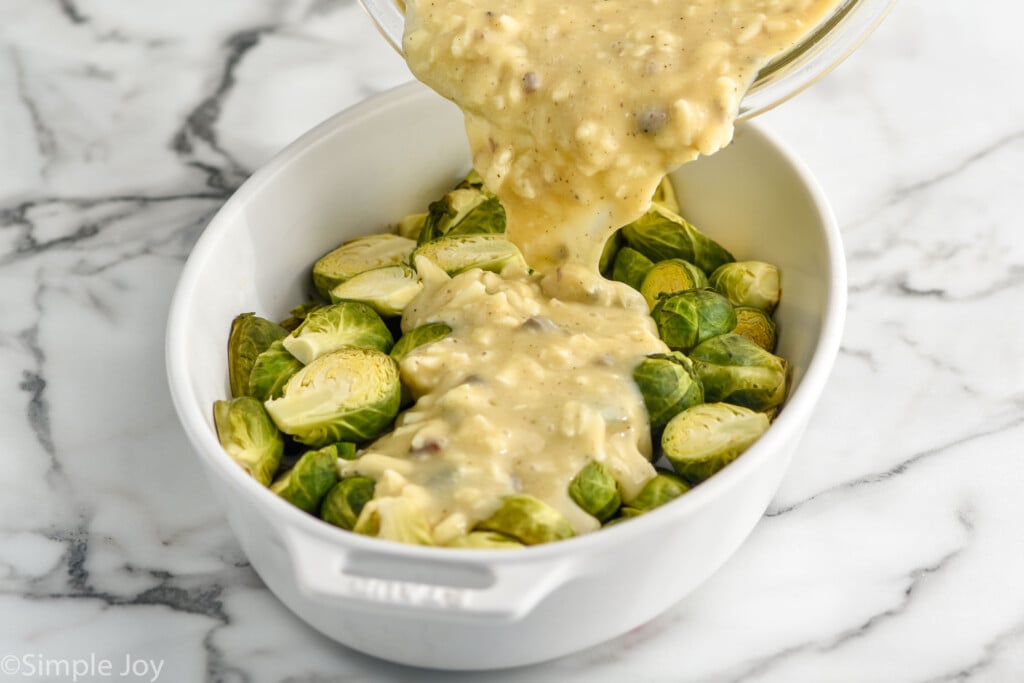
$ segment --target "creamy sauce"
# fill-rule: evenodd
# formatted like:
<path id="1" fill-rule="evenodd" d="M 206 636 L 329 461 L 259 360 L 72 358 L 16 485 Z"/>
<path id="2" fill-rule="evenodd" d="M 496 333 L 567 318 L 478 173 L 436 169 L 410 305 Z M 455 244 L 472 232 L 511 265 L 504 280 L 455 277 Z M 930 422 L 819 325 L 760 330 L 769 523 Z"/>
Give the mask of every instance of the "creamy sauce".
<path id="1" fill-rule="evenodd" d="M 463 108 L 475 166 L 506 207 L 509 235 L 539 274 L 469 272 L 450 279 L 426 262 L 416 264 L 426 287 L 403 316 L 403 330 L 442 320 L 454 330 L 448 338 L 413 351 L 402 363 L 402 375 L 418 399 L 389 434 L 366 449 L 358 460 L 341 463 L 342 475 L 365 474 L 378 480 L 376 497 L 366 508 L 383 514 L 398 501 L 422 511 L 437 543 L 446 543 L 495 511 L 504 495 L 523 491 L 560 509 L 579 534 L 599 526 L 567 496 L 568 482 L 592 459 L 603 463 L 619 483 L 627 501 L 653 476 L 648 418 L 631 372 L 645 355 L 665 351 L 641 295 L 624 285 L 603 280 L 596 270 L 602 247 L 615 229 L 643 215 L 662 176 L 675 167 L 729 143 L 740 100 L 761 67 L 813 29 L 835 6 L 838 0 L 562 0 L 410 0 L 403 48 L 414 75 Z"/>

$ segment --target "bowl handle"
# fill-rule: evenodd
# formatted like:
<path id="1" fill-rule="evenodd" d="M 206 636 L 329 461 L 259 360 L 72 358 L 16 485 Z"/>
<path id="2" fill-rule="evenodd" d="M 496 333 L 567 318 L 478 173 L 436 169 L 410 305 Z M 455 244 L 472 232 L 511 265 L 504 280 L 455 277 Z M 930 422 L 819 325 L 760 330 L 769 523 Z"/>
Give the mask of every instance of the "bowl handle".
<path id="1" fill-rule="evenodd" d="M 412 562 L 405 556 L 351 549 L 293 528 L 281 529 L 291 556 L 298 588 L 310 598 L 343 602 L 348 607 L 361 607 L 377 611 L 427 613 L 452 619 L 471 619 L 495 621 L 514 621 L 526 615 L 570 576 L 571 560 L 564 558 L 537 560 L 533 558 L 511 558 L 514 562 L 486 563 L 420 558 Z"/>

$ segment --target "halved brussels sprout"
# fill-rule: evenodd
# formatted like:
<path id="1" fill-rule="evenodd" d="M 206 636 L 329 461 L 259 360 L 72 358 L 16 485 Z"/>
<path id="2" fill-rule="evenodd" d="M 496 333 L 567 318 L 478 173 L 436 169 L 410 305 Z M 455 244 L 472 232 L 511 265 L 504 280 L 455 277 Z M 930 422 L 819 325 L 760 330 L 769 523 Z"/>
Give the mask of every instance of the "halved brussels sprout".
<path id="1" fill-rule="evenodd" d="M 618 252 L 614 261 L 611 274 L 611 279 L 624 283 L 639 291 L 645 277 L 654 265 L 652 261 L 638 251 L 629 247 L 622 247 Z"/>
<path id="2" fill-rule="evenodd" d="M 766 351 L 774 352 L 776 344 L 776 325 L 765 309 L 747 306 L 735 306 L 735 311 L 737 323 L 732 332 L 749 338 Z"/>
<path id="3" fill-rule="evenodd" d="M 569 496 L 579 507 L 592 516 L 603 522 L 612 517 L 618 510 L 621 504 L 621 497 L 616 480 L 611 475 L 599 462 L 591 461 L 572 480 L 568 488 Z"/>
<path id="4" fill-rule="evenodd" d="M 769 419 L 765 414 L 742 407 L 725 403 L 708 403 L 691 407 L 671 420 L 663 433 L 661 443 L 664 455 L 678 474 L 685 480 L 693 485 L 700 483 L 730 463 L 756 441 L 769 427 Z"/>
<path id="5" fill-rule="evenodd" d="M 308 451 L 299 458 L 294 467 L 272 483 L 270 490 L 307 513 L 316 513 L 324 497 L 338 480 L 337 460 L 333 448 Z"/>
<path id="6" fill-rule="evenodd" d="M 233 397 L 250 396 L 249 378 L 254 364 L 259 354 L 267 350 L 274 341 L 284 338 L 287 334 L 287 329 L 273 322 L 262 318 L 250 312 L 238 315 L 232 322 L 228 342 L 228 370 L 230 390 Z"/>
<path id="7" fill-rule="evenodd" d="M 472 531 L 465 535 L 456 537 L 447 543 L 447 547 L 471 549 L 495 549 L 499 550 L 524 548 L 524 544 L 509 536 L 497 532 L 487 531 Z"/>
<path id="8" fill-rule="evenodd" d="M 434 545 L 432 530 L 422 512 L 413 501 L 403 496 L 373 498 L 366 503 L 353 529 L 357 533 L 409 544 L 422 545 Z"/>
<path id="9" fill-rule="evenodd" d="M 786 396 L 788 367 L 785 360 L 763 349 L 745 336 L 729 333 L 706 340 L 692 350 L 690 356 L 704 387 L 705 399 L 709 402 L 725 402 L 743 406 L 755 411 L 767 410 L 781 404 Z"/>
<path id="10" fill-rule="evenodd" d="M 387 353 L 394 343 L 392 334 L 377 312 L 363 302 L 343 301 L 314 310 L 282 343 L 287 350 L 304 364 L 308 364 L 318 357 L 345 347 L 353 347 L 374 349 Z"/>
<path id="11" fill-rule="evenodd" d="M 656 475 L 646 483 L 637 496 L 622 507 L 622 517 L 631 517 L 646 513 L 684 494 L 690 490 L 689 486 L 675 474 L 662 470 L 658 470 Z"/>
<path id="12" fill-rule="evenodd" d="M 344 479 L 335 484 L 327 493 L 321 504 L 320 511 L 320 518 L 335 526 L 348 530 L 352 530 L 365 504 L 374 497 L 375 483 L 372 478 L 358 476 Z"/>
<path id="13" fill-rule="evenodd" d="M 407 332 L 398 339 L 390 353 L 391 357 L 400 363 L 412 351 L 420 346 L 446 338 L 452 331 L 450 326 L 441 322 L 423 324 Z"/>
<path id="14" fill-rule="evenodd" d="M 407 265 L 403 264 L 374 269 L 361 273 L 340 284 L 329 292 L 333 302 L 354 301 L 364 303 L 372 307 L 380 316 L 400 316 L 408 304 L 422 289 L 423 285 L 414 269 Z"/>
<path id="15" fill-rule="evenodd" d="M 671 418 L 686 408 L 703 402 L 704 396 L 703 388 L 692 363 L 684 354 L 677 352 L 666 354 L 653 354 L 644 359 L 634 370 L 633 377 L 643 397 L 649 416 L 652 432 L 657 434 Z"/>
<path id="16" fill-rule="evenodd" d="M 758 261 L 743 261 L 721 265 L 709 277 L 710 286 L 725 296 L 736 306 L 749 306 L 763 309 L 769 313 L 773 312 L 779 301 L 781 293 L 779 269 L 774 265 Z"/>
<path id="17" fill-rule="evenodd" d="M 639 290 L 652 310 L 661 296 L 692 289 L 703 289 L 707 287 L 708 283 L 707 277 L 703 271 L 693 264 L 682 259 L 668 259 L 654 264 L 644 277 Z"/>
<path id="18" fill-rule="evenodd" d="M 386 354 L 376 350 L 349 347 L 321 356 L 296 373 L 286 385 L 282 397 L 265 402 L 267 411 L 279 429 L 304 444 L 319 447 L 340 441 L 365 442 L 381 434 L 390 424 L 398 412 L 400 397 L 399 373 L 397 363 Z"/>
<path id="19" fill-rule="evenodd" d="M 652 203 L 655 203 L 676 214 L 680 214 L 680 206 L 672 183 L 668 176 L 662 179 L 652 198 Z"/>
<path id="20" fill-rule="evenodd" d="M 526 271 L 527 267 L 524 258 L 516 246 L 502 235 L 486 234 L 474 234 L 470 235 L 455 235 L 441 238 L 422 245 L 413 252 L 413 259 L 420 256 L 427 258 L 448 274 L 453 276 L 474 268 L 501 273 L 506 267 L 515 267 Z"/>
<path id="21" fill-rule="evenodd" d="M 447 236 L 495 233 L 504 233 L 506 225 L 505 210 L 496 197 L 477 188 L 466 187 L 453 190 L 440 199 L 430 204 L 428 214 L 418 238 L 419 245 Z"/>
<path id="22" fill-rule="evenodd" d="M 213 408 L 215 427 L 221 445 L 232 459 L 257 481 L 265 486 L 270 484 L 279 466 L 282 457 L 284 441 L 281 434 L 272 422 L 260 401 L 251 397 L 244 396 L 228 400 L 216 401 Z"/>
<path id="23" fill-rule="evenodd" d="M 415 241 L 398 235 L 383 233 L 357 238 L 343 244 L 320 258 L 313 266 L 312 277 L 314 285 L 324 298 L 329 299 L 331 290 L 344 281 L 366 270 L 409 262 L 410 256 L 416 245 Z"/>
<path id="24" fill-rule="evenodd" d="M 730 331 L 736 326 L 736 319 L 733 307 L 725 297 L 709 289 L 683 291 L 661 297 L 651 312 L 661 338 L 672 350 L 687 352 L 705 340 Z"/>
<path id="25" fill-rule="evenodd" d="M 477 524 L 475 530 L 495 531 L 515 538 L 527 545 L 533 545 L 565 539 L 574 536 L 574 530 L 566 518 L 557 510 L 541 500 L 526 494 L 514 494 L 503 497 L 502 505 L 490 517 Z"/>
<path id="26" fill-rule="evenodd" d="M 248 394 L 262 401 L 279 397 L 285 385 L 291 377 L 303 367 L 302 362 L 297 359 L 284 347 L 283 339 L 273 341 L 269 348 L 257 356 L 250 373 Z"/>
<path id="27" fill-rule="evenodd" d="M 720 245 L 673 212 L 655 203 L 645 215 L 622 229 L 626 244 L 656 262 L 672 258 L 680 258 L 695 264 L 708 274 L 723 264 L 734 261 L 733 256 Z"/>

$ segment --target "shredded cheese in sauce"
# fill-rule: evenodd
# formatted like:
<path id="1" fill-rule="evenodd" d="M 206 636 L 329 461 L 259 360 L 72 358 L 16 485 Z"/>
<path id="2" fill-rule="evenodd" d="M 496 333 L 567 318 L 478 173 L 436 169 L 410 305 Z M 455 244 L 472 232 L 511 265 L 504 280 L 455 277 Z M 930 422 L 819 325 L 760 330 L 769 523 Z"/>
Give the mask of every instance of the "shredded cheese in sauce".
<path id="1" fill-rule="evenodd" d="M 413 351 L 401 364 L 402 375 L 419 400 L 399 418 L 395 430 L 367 448 L 357 460 L 341 463 L 342 475 L 363 474 L 377 479 L 377 492 L 367 509 L 385 511 L 387 499 L 405 498 L 425 516 L 440 544 L 466 533 L 498 508 L 504 495 L 527 492 L 563 512 L 578 534 L 600 526 L 567 496 L 568 483 L 591 459 L 601 462 L 617 479 L 627 502 L 653 475 L 648 417 L 631 372 L 645 355 L 666 351 L 640 294 L 625 285 L 602 279 L 596 268 L 603 246 L 616 229 L 643 215 L 661 178 L 676 166 L 729 144 L 741 98 L 761 68 L 816 27 L 838 3 L 834 0 L 565 0 L 408 0 L 404 51 L 413 74 L 464 110 L 473 163 L 506 208 L 509 236 L 538 274 L 469 272 L 450 279 L 424 260 L 416 265 L 426 286 L 403 316 L 403 330 L 442 320 L 454 330 L 448 338 Z"/>

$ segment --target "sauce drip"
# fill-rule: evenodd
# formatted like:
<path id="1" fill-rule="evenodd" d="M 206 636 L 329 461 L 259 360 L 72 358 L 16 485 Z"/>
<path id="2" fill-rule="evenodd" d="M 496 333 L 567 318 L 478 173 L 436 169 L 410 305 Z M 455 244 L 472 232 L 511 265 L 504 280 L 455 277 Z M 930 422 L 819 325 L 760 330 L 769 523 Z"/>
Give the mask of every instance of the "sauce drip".
<path id="1" fill-rule="evenodd" d="M 538 273 L 487 273 L 475 270 L 450 278 L 423 259 L 417 266 L 425 288 L 402 317 L 404 331 L 429 322 L 445 322 L 454 330 L 448 338 L 414 350 L 402 363 L 402 376 L 419 400 L 400 417 L 395 430 L 367 448 L 357 460 L 341 463 L 342 475 L 363 474 L 377 479 L 376 497 L 366 507 L 382 515 L 400 498 L 429 521 L 434 542 L 444 544 L 495 512 L 505 494 L 528 493 L 559 509 L 578 534 L 600 526 L 567 496 L 568 483 L 590 460 L 601 462 L 616 478 L 628 502 L 653 475 L 648 418 L 631 372 L 646 355 L 667 351 L 638 292 L 600 277 L 597 266 L 603 246 L 616 229 L 643 215 L 661 178 L 675 167 L 728 145 L 741 99 L 761 67 L 813 29 L 837 4 L 836 0 L 574 0 L 408 0 L 404 51 L 413 74 L 463 109 L 474 165 L 507 209 L 507 234 Z"/>

